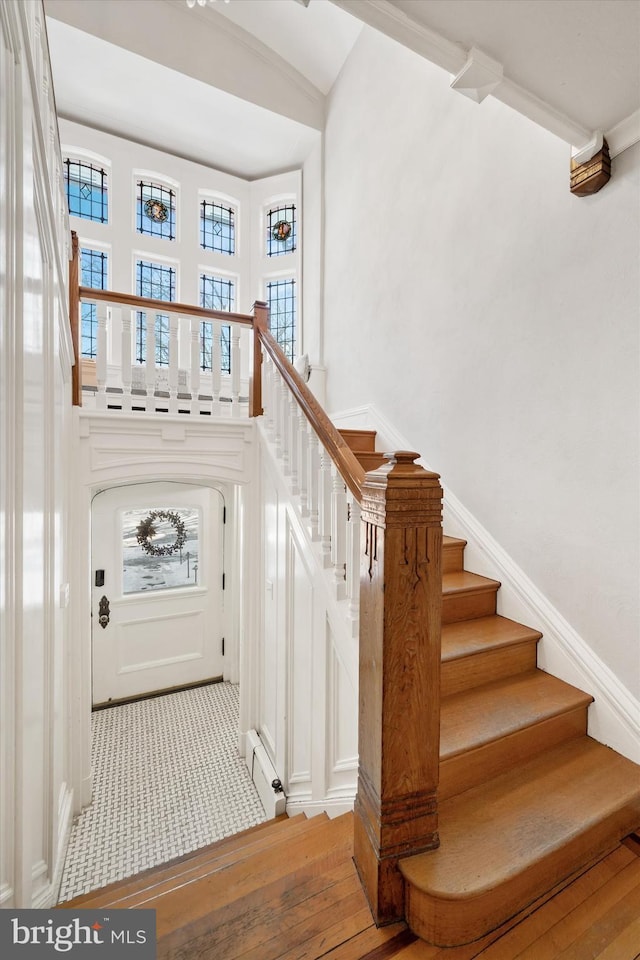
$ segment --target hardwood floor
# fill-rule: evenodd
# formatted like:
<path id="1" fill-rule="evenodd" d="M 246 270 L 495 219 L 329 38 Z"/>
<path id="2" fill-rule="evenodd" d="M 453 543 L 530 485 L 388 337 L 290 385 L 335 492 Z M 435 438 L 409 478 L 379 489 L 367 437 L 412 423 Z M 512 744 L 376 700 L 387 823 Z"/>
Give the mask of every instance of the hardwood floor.
<path id="1" fill-rule="evenodd" d="M 169 864 L 66 903 L 65 907 L 155 908 L 157 912 L 158 960 L 395 960 L 606 960 L 636 960 L 640 955 L 640 839 L 631 837 L 541 905 L 534 904 L 520 917 L 475 943 L 449 948 L 432 946 L 420 940 L 402 923 L 376 929 L 352 860 L 353 815 L 349 814 L 331 821 L 323 815 L 307 820 L 302 817 L 272 821 Z"/>

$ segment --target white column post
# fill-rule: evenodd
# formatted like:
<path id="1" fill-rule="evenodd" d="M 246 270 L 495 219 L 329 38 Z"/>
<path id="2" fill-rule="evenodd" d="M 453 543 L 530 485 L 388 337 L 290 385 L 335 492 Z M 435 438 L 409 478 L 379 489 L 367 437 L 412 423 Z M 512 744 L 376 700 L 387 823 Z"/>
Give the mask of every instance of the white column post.
<path id="1" fill-rule="evenodd" d="M 346 596 L 346 548 L 347 514 L 346 490 L 344 481 L 333 461 L 331 467 L 332 490 L 331 499 L 331 560 L 333 567 L 333 576 L 337 599 L 342 601 Z"/>
<path id="2" fill-rule="evenodd" d="M 238 416 L 240 412 L 240 380 L 241 364 L 240 341 L 240 326 L 237 324 L 231 324 L 231 347 L 230 351 L 231 369 L 232 399 L 232 416 Z"/>
<path id="3" fill-rule="evenodd" d="M 169 413 L 176 416 L 178 412 L 178 333 L 179 319 L 176 314 L 172 313 L 169 316 L 169 382 Z"/>
<path id="4" fill-rule="evenodd" d="M 125 307 L 121 311 L 121 372 L 122 394 L 122 411 L 131 412 L 132 404 L 132 317 L 133 311 Z"/>
<path id="5" fill-rule="evenodd" d="M 211 321 L 211 337 L 212 349 L 211 356 L 212 398 L 212 415 L 219 415 L 221 411 L 220 406 L 221 379 L 221 335 L 222 325 L 217 321 Z"/>
<path id="6" fill-rule="evenodd" d="M 96 402 L 96 409 L 106 410 L 107 358 L 107 304 L 103 301 L 98 301 L 96 306 L 97 322 L 96 367 L 96 383 L 97 387 Z"/>
<path id="7" fill-rule="evenodd" d="M 360 569 L 361 510 L 360 504 L 354 496 L 349 491 L 347 503 L 348 509 L 347 572 L 347 594 L 349 598 L 349 615 L 352 620 L 357 622 L 359 617 Z"/>
<path id="8" fill-rule="evenodd" d="M 148 311 L 145 315 L 146 325 L 146 389 L 147 399 L 146 406 L 147 412 L 155 412 L 156 362 L 155 364 L 156 346 L 155 327 L 156 317 L 155 313 Z"/>
<path id="9" fill-rule="evenodd" d="M 332 497 L 331 458 L 320 441 L 318 440 L 320 463 L 319 488 L 319 533 L 324 567 L 330 566 L 332 558 L 331 540 L 332 526 L 331 517 Z"/>
<path id="10" fill-rule="evenodd" d="M 298 444 L 297 448 L 298 462 L 298 481 L 300 496 L 300 507 L 302 516 L 306 518 L 309 514 L 308 497 L 308 444 L 307 421 L 304 414 L 298 407 L 297 428 L 297 434 Z"/>
<path id="11" fill-rule="evenodd" d="M 311 424 L 306 423 L 307 441 L 308 481 L 308 497 L 309 515 L 312 539 L 317 541 L 319 534 L 319 490 L 320 460 L 319 447 L 316 436 Z"/>
<path id="12" fill-rule="evenodd" d="M 196 415 L 200 412 L 199 401 L 200 377 L 199 351 L 200 349 L 200 319 L 196 317 L 190 317 L 190 352 L 188 378 L 189 386 L 191 397 L 190 410 L 192 414 Z"/>

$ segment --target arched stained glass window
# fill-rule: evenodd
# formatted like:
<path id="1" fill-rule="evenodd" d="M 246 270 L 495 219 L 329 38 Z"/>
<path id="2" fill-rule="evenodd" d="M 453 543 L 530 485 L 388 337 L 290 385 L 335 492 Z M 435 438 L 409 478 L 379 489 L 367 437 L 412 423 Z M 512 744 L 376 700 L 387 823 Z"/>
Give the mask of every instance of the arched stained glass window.
<path id="1" fill-rule="evenodd" d="M 293 252 L 296 248 L 296 208 L 294 204 L 279 206 L 268 211 L 266 219 L 267 224 L 266 247 L 267 256 L 272 257 Z"/>
<path id="2" fill-rule="evenodd" d="M 139 233 L 171 240 L 176 238 L 176 195 L 173 189 L 158 183 L 152 182 L 138 181 L 137 188 L 137 229 Z"/>
<path id="3" fill-rule="evenodd" d="M 235 255 L 235 209 L 216 201 L 202 200 L 200 207 L 200 245 L 207 250 L 228 255 Z"/>
<path id="4" fill-rule="evenodd" d="M 108 181 L 107 174 L 104 168 L 81 160 L 67 158 L 63 160 L 65 188 L 70 216 L 76 217 L 102 223 L 108 223 Z"/>

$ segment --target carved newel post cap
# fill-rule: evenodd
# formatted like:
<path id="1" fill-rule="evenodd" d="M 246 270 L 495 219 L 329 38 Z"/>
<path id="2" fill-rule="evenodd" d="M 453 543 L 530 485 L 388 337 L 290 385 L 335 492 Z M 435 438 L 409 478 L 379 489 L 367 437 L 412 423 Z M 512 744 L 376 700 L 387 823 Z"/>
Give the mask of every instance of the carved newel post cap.
<path id="1" fill-rule="evenodd" d="M 393 474 L 394 477 L 399 475 L 410 476 L 415 476 L 419 475 L 423 478 L 427 478 L 438 479 L 440 475 L 427 470 L 415 462 L 420 456 L 419 452 L 403 450 L 392 452 L 386 452 L 382 455 L 387 459 L 388 463 L 383 465 L 381 469 L 388 475 Z"/>
<path id="2" fill-rule="evenodd" d="M 439 474 L 426 470 L 415 462 L 421 454 L 413 451 L 402 450 L 384 454 L 387 462 L 373 471 L 367 472 L 362 488 L 361 515 L 364 522 L 369 522 L 381 527 L 441 524 L 441 511 L 442 489 L 439 482 Z"/>

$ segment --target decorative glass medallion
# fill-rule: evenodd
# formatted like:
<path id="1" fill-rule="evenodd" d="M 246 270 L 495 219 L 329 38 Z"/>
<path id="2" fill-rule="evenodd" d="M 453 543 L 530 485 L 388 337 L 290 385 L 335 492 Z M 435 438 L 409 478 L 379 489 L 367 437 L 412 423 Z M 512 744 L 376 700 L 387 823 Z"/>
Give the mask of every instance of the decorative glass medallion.
<path id="1" fill-rule="evenodd" d="M 166 204 L 159 200 L 151 198 L 145 202 L 145 213 L 148 218 L 156 222 L 163 223 L 168 220 L 169 210 Z"/>
<path id="2" fill-rule="evenodd" d="M 292 224 L 288 221 L 284 220 L 280 220 L 272 227 L 272 235 L 273 239 L 282 242 L 288 239 L 292 230 Z"/>

